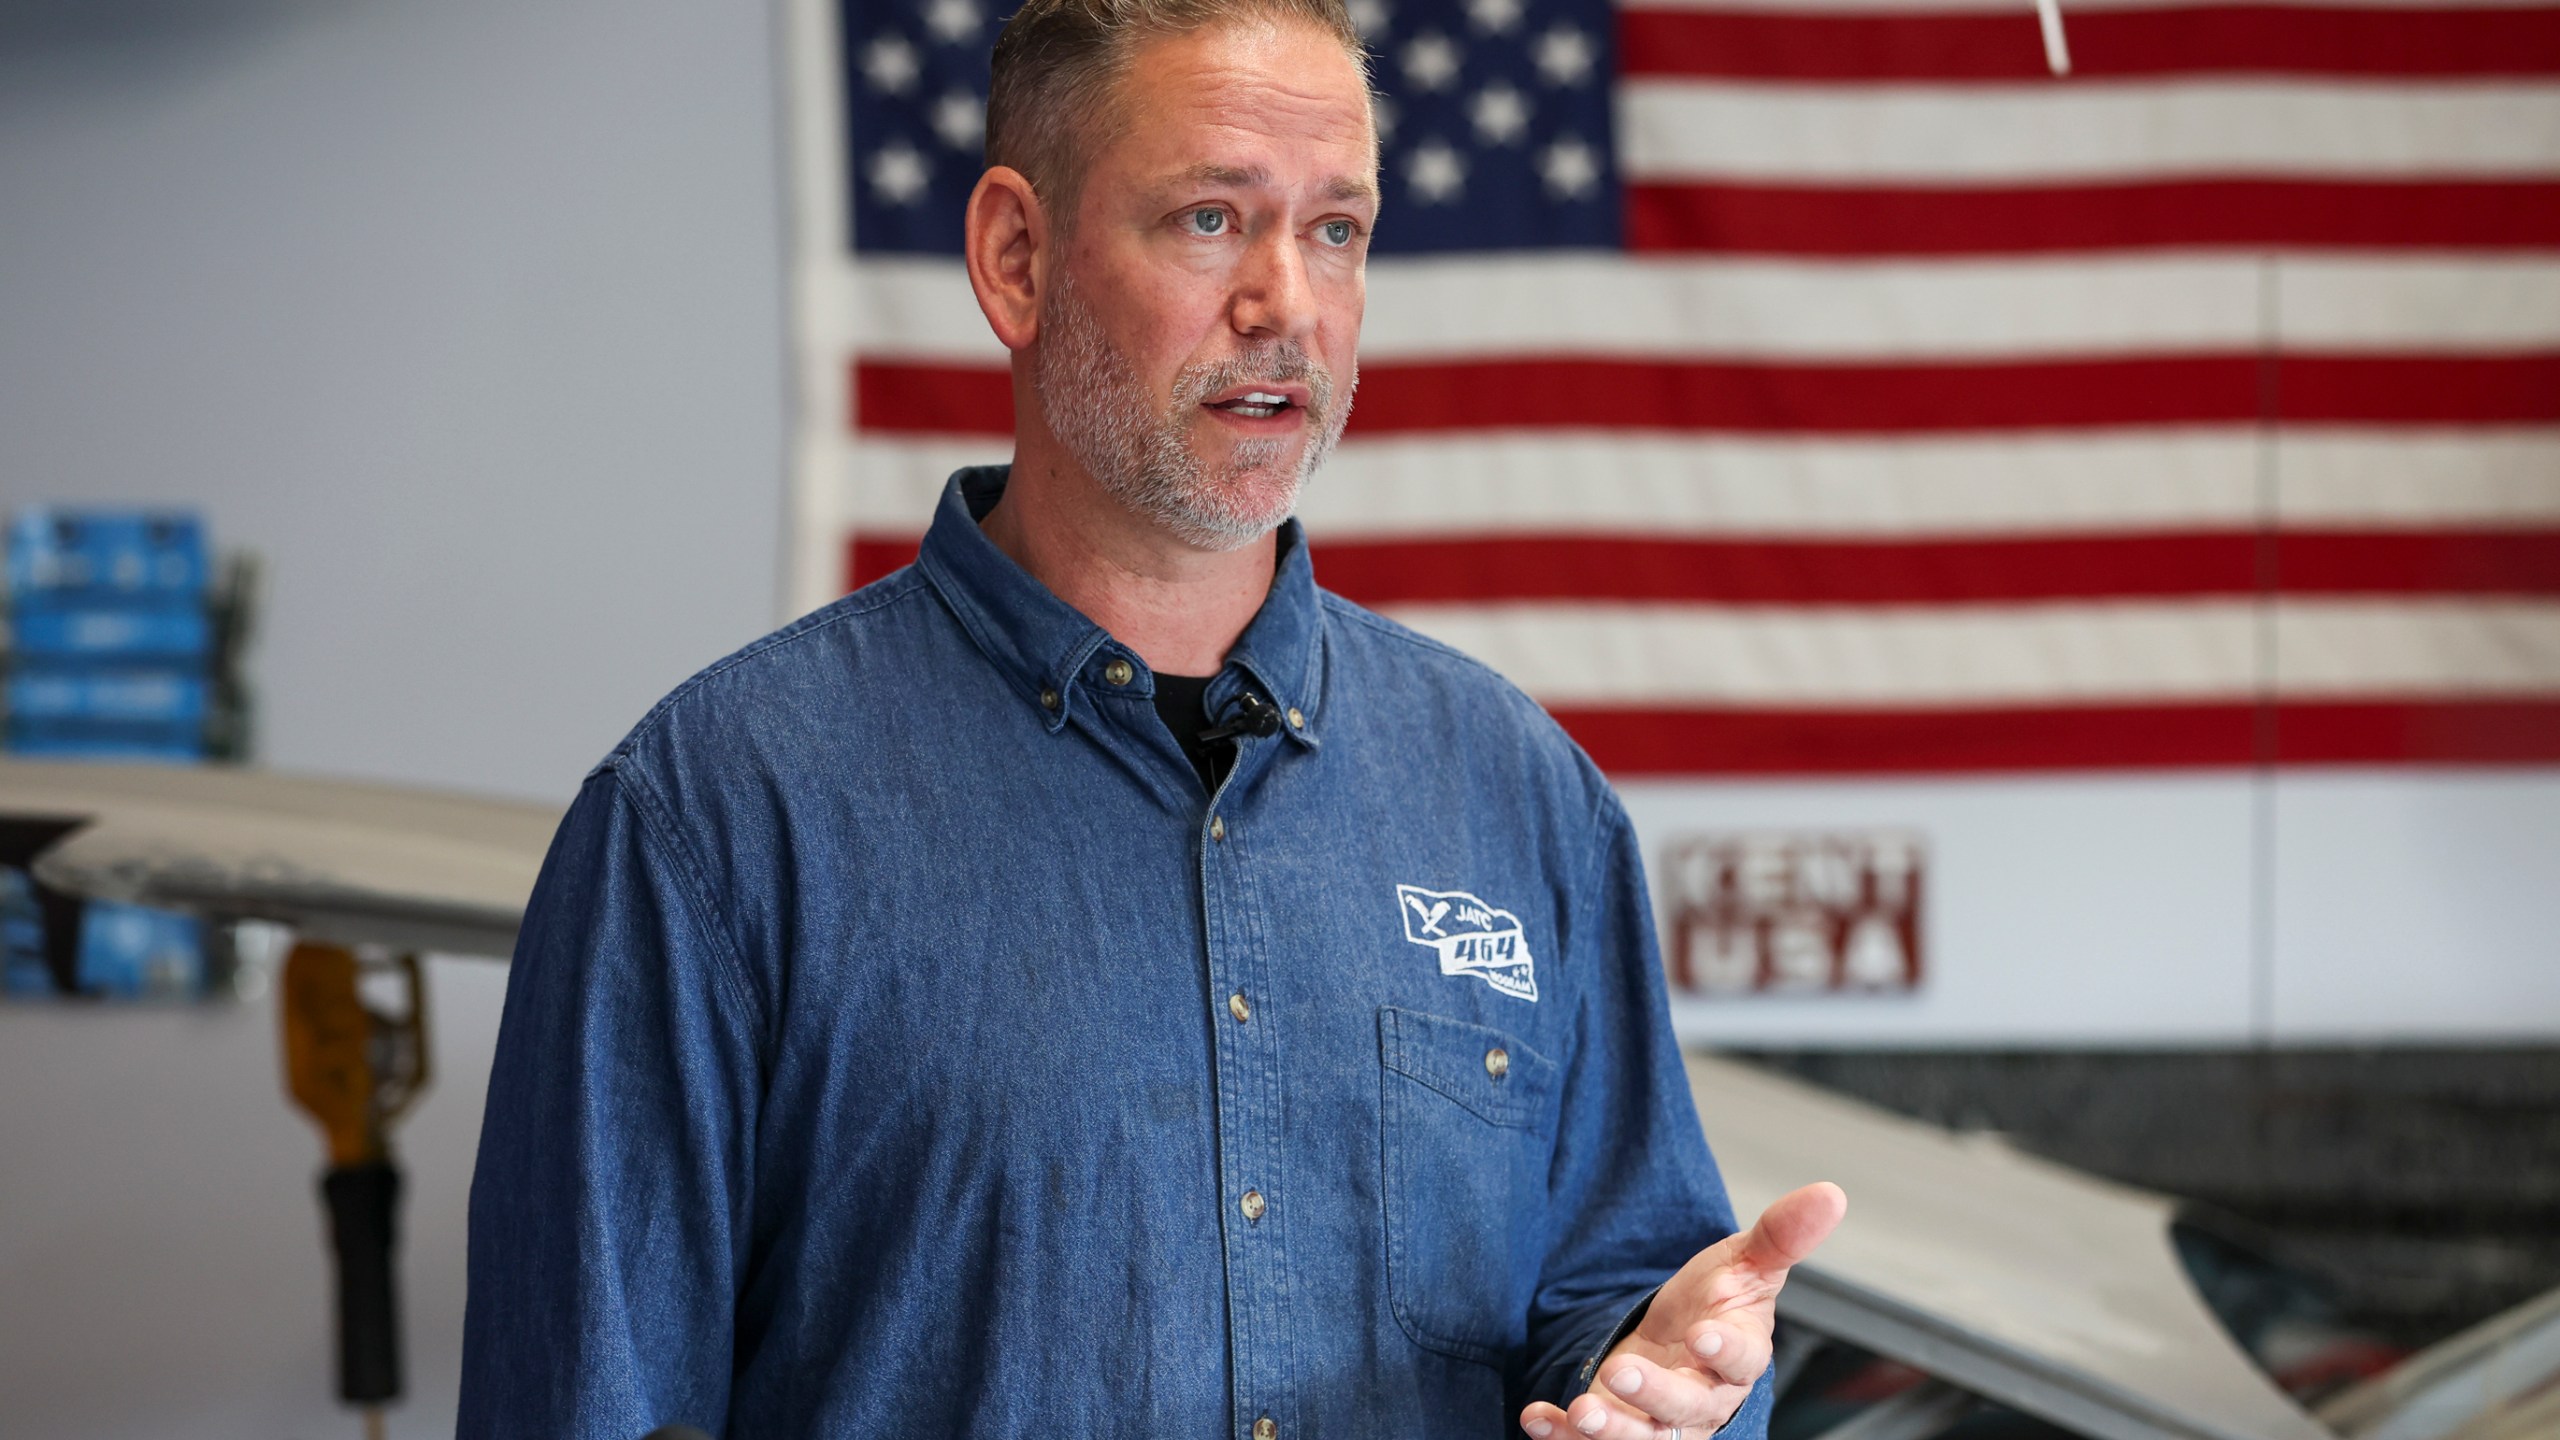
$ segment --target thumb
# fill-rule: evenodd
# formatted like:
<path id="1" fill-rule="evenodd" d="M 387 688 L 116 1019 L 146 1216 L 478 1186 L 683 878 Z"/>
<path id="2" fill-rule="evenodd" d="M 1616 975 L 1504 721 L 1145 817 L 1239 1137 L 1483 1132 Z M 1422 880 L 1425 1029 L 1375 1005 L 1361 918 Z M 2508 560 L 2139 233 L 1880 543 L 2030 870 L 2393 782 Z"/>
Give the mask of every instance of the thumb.
<path id="1" fill-rule="evenodd" d="M 1782 1272 L 1809 1257 L 1833 1231 L 1845 1216 L 1848 1201 L 1843 1189 L 1826 1180 L 1805 1186 L 1784 1195 L 1767 1207 L 1737 1246 L 1732 1263 L 1740 1267 L 1766 1273 Z"/>

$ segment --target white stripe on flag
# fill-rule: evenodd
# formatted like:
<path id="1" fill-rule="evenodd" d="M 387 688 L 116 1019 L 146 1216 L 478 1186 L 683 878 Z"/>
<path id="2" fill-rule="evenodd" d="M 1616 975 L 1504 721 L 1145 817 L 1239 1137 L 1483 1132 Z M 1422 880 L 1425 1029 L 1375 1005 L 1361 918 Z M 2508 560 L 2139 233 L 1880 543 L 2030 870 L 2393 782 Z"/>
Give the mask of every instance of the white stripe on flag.
<path id="1" fill-rule="evenodd" d="M 2288 256 L 2275 265 L 2276 339 L 2285 348 L 2365 347 L 2406 351 L 2479 347 L 2545 348 L 2560 343 L 2560 265 L 2542 259 L 2326 258 Z"/>
<path id="2" fill-rule="evenodd" d="M 902 359 L 1006 364 L 1007 352 L 995 338 L 977 305 L 962 261 L 955 257 L 866 256 L 853 263 L 849 290 L 855 353 L 865 359 Z"/>
<path id="3" fill-rule="evenodd" d="M 1620 88 L 1620 162 L 1630 178 L 1949 181 L 2090 180 L 2188 175 L 2511 176 L 2560 171 L 2560 87 L 2503 83 L 2417 85 L 2226 82 L 2018 87 L 1667 82 L 1637 79 Z"/>
<path id="4" fill-rule="evenodd" d="M 1414 537 L 1530 533 L 1877 538 L 2100 533 L 2250 527 L 2260 518 L 2260 452 L 2254 432 L 2236 427 L 1891 441 L 1697 440 L 1632 433 L 1553 432 L 1530 435 L 1410 436 L 1347 442 L 1305 490 L 1300 513 L 1317 535 Z M 2560 526 L 2560 429 L 2499 431 L 2287 431 L 2274 454 L 2282 517 L 2290 526 L 2343 528 Z M 1006 461 L 1005 441 L 880 439 L 861 446 L 848 504 L 866 533 L 919 534 L 949 473 L 962 466 Z"/>
<path id="5" fill-rule="evenodd" d="M 2262 339 L 2261 262 L 2251 255 L 1827 263 L 1573 256 L 1503 259 L 1381 259 L 1371 262 L 1360 354 L 1369 361 L 1535 355 L 1698 356 L 1857 360 L 2106 355 L 2254 349 Z M 2402 351 L 2560 347 L 2560 259 L 2288 258 L 2275 270 L 2279 344 L 2296 349 L 2363 347 Z M 957 261 L 864 261 L 857 272 L 855 325 L 866 356 L 999 364 L 1005 358 L 977 309 Z"/>
<path id="6" fill-rule="evenodd" d="M 1547 705 L 1640 707 L 1723 704 L 1823 708 L 2241 700 L 2258 693 L 2262 611 L 2245 601 L 1978 606 L 1825 608 L 1583 604 L 1389 606 L 1390 615 L 1489 664 Z M 2560 604 L 2523 602 L 2299 601 L 2277 604 L 2273 634 L 2278 693 L 2291 698 L 2439 698 L 2560 693 Z"/>

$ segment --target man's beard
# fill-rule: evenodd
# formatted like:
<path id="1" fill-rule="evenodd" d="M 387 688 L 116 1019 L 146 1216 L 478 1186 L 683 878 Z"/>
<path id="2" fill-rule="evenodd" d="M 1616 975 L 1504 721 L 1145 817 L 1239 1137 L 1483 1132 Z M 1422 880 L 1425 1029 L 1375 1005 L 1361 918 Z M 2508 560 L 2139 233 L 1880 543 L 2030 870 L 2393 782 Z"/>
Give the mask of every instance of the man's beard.
<path id="1" fill-rule="evenodd" d="M 1237 549 L 1270 533 L 1293 513 L 1300 488 L 1330 454 L 1346 422 L 1357 372 L 1336 401 L 1334 376 L 1293 340 L 1268 341 L 1231 360 L 1186 366 L 1175 378 L 1170 406 L 1159 413 L 1139 376 L 1062 270 L 1043 315 L 1033 382 L 1049 430 L 1110 496 L 1192 546 L 1217 551 Z M 1190 445 L 1189 429 L 1204 400 L 1232 387 L 1257 383 L 1304 383 L 1311 392 L 1301 436 L 1240 439 L 1225 462 L 1212 468 Z M 1287 463 L 1292 446 L 1303 446 L 1294 465 Z"/>

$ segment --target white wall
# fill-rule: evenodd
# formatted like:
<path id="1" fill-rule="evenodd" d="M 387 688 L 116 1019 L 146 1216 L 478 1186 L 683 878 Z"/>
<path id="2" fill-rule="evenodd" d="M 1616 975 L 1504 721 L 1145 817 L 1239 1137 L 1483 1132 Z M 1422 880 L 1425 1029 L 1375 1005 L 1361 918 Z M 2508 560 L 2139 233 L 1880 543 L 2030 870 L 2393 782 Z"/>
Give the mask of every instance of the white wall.
<path id="1" fill-rule="evenodd" d="M 0 9 L 0 508 L 41 501 L 176 502 L 204 510 L 219 542 L 260 551 L 273 580 L 258 677 L 267 760 L 284 767 L 468 787 L 565 802 L 583 773 L 660 692 L 774 621 L 785 415 L 773 18 L 765 5 L 644 0 L 15 0 Z M 353 1436 L 357 1425 L 333 1406 L 326 1274 L 313 1184 L 321 1142 L 282 1099 L 270 1006 L 203 1015 L 0 1013 L 0 1433 L 32 1440 Z M 450 1435 L 458 1367 L 463 1206 L 503 971 L 442 961 L 433 973 L 441 1081 L 402 1134 L 412 1182 L 405 1262 L 413 1398 L 394 1418 L 395 1436 Z"/>
<path id="2" fill-rule="evenodd" d="M 355 1419 L 335 1407 L 331 1285 L 317 1185 L 320 1134 L 284 1101 L 273 1010 L 265 1004 L 204 1013 L 82 1013 L 48 1018 L 0 1016 L 0 1284 L 0 1433 L 22 1440 L 319 1440 L 360 1435 Z M 411 1440 L 452 1435 L 459 1374 L 466 1199 L 505 973 L 500 965 L 451 959 L 430 965 L 437 1081 L 398 1138 L 407 1177 L 400 1272 L 410 1401 L 392 1414 L 391 1435 Z"/>
<path id="3" fill-rule="evenodd" d="M 654 697 L 704 662 L 769 627 L 777 600 L 784 356 L 771 22 L 763 6 L 647 0 L 125 0 L 96 23 L 0 21 L 0 500 L 176 502 L 202 507 L 220 543 L 259 550 L 274 580 L 262 658 L 266 758 L 275 764 L 562 798 Z"/>
<path id="4" fill-rule="evenodd" d="M 1847 781 L 1643 782 L 1623 786 L 1668 924 L 1673 885 L 1664 858 L 1679 841 L 1706 833 L 1891 831 L 1919 836 L 1928 853 L 1921 914 L 1925 980 L 1915 992 L 1674 998 L 1674 1015 L 1685 1037 L 1706 1043 L 1781 1046 L 1860 1045 L 2005 1048 L 2552 1042 L 2560 1027 L 2560 771 L 2549 767 L 2462 769 L 2289 769 L 2266 781 L 2248 771 Z"/>

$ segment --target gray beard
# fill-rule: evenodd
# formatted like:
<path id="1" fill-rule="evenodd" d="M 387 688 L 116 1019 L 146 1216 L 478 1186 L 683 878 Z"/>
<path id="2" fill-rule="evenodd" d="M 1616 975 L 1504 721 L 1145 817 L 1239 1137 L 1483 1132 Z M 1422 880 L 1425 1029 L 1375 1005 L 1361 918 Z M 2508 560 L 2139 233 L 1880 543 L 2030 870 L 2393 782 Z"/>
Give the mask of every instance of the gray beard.
<path id="1" fill-rule="evenodd" d="M 1346 423 L 1357 371 L 1336 406 L 1334 377 L 1293 340 L 1270 341 L 1233 360 L 1187 366 L 1176 377 L 1170 407 L 1159 413 L 1140 379 L 1062 269 L 1044 312 L 1032 378 L 1047 428 L 1110 496 L 1190 546 L 1213 551 L 1235 550 L 1269 534 L 1291 515 L 1303 484 L 1331 453 Z M 1256 382 L 1306 384 L 1311 392 L 1306 440 L 1296 466 L 1286 464 L 1292 441 L 1282 438 L 1244 439 L 1225 463 L 1213 469 L 1192 450 L 1187 433 L 1193 413 L 1206 398 L 1232 387 Z"/>

